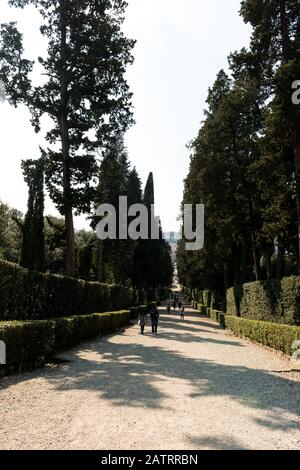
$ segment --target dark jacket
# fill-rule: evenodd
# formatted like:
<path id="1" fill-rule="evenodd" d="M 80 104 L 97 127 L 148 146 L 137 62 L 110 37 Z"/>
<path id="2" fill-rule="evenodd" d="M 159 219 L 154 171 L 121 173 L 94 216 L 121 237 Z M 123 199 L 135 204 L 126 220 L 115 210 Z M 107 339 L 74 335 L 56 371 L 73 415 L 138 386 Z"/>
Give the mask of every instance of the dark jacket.
<path id="1" fill-rule="evenodd" d="M 151 322 L 154 323 L 158 323 L 159 315 L 159 313 L 157 309 L 153 308 L 153 310 L 152 308 L 150 312 Z"/>

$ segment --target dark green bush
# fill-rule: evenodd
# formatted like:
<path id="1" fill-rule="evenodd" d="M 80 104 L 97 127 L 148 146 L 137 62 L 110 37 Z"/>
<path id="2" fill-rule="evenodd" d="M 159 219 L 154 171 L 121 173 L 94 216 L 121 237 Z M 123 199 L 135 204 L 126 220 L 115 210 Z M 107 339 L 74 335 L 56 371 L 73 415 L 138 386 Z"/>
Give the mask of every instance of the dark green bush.
<path id="1" fill-rule="evenodd" d="M 300 340 L 300 327 L 261 321 L 245 319 L 230 315 L 220 314 L 219 319 L 220 323 L 237 335 L 246 338 L 248 338 L 255 342 L 282 352 L 291 356 L 292 350 L 292 345 L 295 340 Z"/>
<path id="2" fill-rule="evenodd" d="M 7 352 L 7 366 L 0 366 L 0 375 L 7 374 L 18 371 L 32 369 L 43 365 L 47 359 L 51 358 L 55 353 L 70 349 L 84 341 L 108 334 L 128 324 L 131 319 L 136 319 L 141 310 L 148 311 L 157 302 L 153 302 L 146 305 L 136 307 L 126 310 L 114 312 L 83 315 L 78 315 L 67 317 L 55 318 L 48 320 L 37 320 L 0 322 L 0 339 L 6 344 Z"/>
<path id="3" fill-rule="evenodd" d="M 217 322 L 220 322 L 220 317 L 225 314 L 224 313 L 220 311 L 213 309 L 209 309 L 209 315 L 211 319 Z"/>
<path id="4" fill-rule="evenodd" d="M 280 281 L 274 280 L 263 282 L 255 282 L 229 289 L 227 293 L 227 313 L 231 315 L 235 315 L 246 318 L 286 324 L 291 325 L 300 325 L 300 277 L 285 278 Z"/>
<path id="5" fill-rule="evenodd" d="M 203 302 L 205 306 L 210 307 L 211 307 L 211 303 L 212 295 L 211 291 L 207 290 L 203 291 Z"/>
<path id="6" fill-rule="evenodd" d="M 120 286 L 111 286 L 103 284 L 83 281 L 66 277 L 29 271 L 18 266 L 4 261 L 0 261 L 0 320 L 23 320 L 46 319 L 57 317 L 65 317 L 71 315 L 82 315 L 97 312 L 116 310 L 127 308 L 132 304 L 132 293 L 130 289 Z"/>
<path id="7" fill-rule="evenodd" d="M 6 345 L 6 366 L 0 366 L 6 373 L 16 372 L 27 369 L 38 367 L 44 364 L 45 360 L 53 353 L 55 342 L 55 321 L 47 320 L 43 321 L 15 322 L 0 322 L 0 338 Z"/>
<path id="8" fill-rule="evenodd" d="M 206 306 L 201 304 L 202 303 L 195 303 L 195 307 L 197 311 L 198 310 L 200 314 L 207 315 L 207 308 Z"/>
<path id="9" fill-rule="evenodd" d="M 0 339 L 6 344 L 7 360 L 7 366 L 0 366 L 2 371 L 8 374 L 14 372 L 38 367 L 43 365 L 47 359 L 51 358 L 55 353 L 63 351 L 80 344 L 80 342 L 92 339 L 98 336 L 107 334 L 129 323 L 130 317 L 130 311 L 120 311 L 100 314 L 82 315 L 65 318 L 58 318 L 50 320 L 0 322 Z"/>

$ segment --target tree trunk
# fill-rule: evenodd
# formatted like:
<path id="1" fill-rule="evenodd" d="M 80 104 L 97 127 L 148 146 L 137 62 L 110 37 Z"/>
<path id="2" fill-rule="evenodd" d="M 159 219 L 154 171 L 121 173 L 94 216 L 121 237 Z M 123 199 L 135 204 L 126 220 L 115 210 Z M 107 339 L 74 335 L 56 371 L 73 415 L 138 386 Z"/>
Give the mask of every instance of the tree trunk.
<path id="1" fill-rule="evenodd" d="M 240 249 L 238 248 L 236 248 L 236 255 L 234 261 L 234 285 L 235 287 L 240 285 L 241 283 L 241 264 Z"/>
<path id="2" fill-rule="evenodd" d="M 241 283 L 243 284 L 247 282 L 248 280 L 248 274 L 247 255 L 248 251 L 247 248 L 247 242 L 243 243 L 242 252 L 242 259 L 241 264 L 242 262 L 241 273 Z"/>
<path id="3" fill-rule="evenodd" d="M 76 277 L 75 247 L 74 228 L 71 195 L 70 170 L 69 165 L 69 147 L 68 112 L 68 82 L 66 66 L 66 40 L 67 34 L 65 17 L 66 19 L 66 13 L 64 7 L 64 2 L 61 2 L 60 7 L 60 30 L 61 34 L 60 55 L 60 69 L 61 103 L 60 128 L 62 147 L 63 169 L 63 185 L 64 209 L 66 236 L 66 265 L 67 275 L 71 277 Z"/>
<path id="4" fill-rule="evenodd" d="M 253 233 L 252 235 L 252 248 L 253 252 L 254 268 L 256 281 L 258 281 L 262 280 L 262 276 L 260 264 L 260 256 L 257 247 L 256 248 L 255 237 Z"/>
<path id="5" fill-rule="evenodd" d="M 285 249 L 283 240 L 280 239 L 278 242 L 278 246 L 277 263 L 277 276 L 276 274 L 277 280 L 283 279 L 281 278 L 284 276 L 285 268 Z"/>
<path id="6" fill-rule="evenodd" d="M 99 240 L 98 245 L 98 282 L 102 283 L 104 278 L 103 263 L 103 241 L 101 240 Z"/>
<path id="7" fill-rule="evenodd" d="M 286 10 L 286 0 L 279 0 L 280 20 L 281 29 L 282 41 L 282 50 L 283 60 L 285 63 L 289 60 L 290 48 L 290 40 L 288 26 L 288 22 Z"/>
<path id="8" fill-rule="evenodd" d="M 268 280 L 270 280 L 272 277 L 272 259 L 270 253 L 267 251 L 263 253 L 263 257 L 264 257 L 266 263 L 267 279 Z"/>

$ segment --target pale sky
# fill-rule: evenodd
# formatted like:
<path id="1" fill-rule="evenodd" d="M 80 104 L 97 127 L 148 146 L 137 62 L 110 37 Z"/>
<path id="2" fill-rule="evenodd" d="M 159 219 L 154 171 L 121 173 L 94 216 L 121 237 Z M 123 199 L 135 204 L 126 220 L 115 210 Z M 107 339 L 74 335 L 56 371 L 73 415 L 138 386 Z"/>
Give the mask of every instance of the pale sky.
<path id="1" fill-rule="evenodd" d="M 183 192 L 183 181 L 187 174 L 189 165 L 189 152 L 185 145 L 197 135 L 203 115 L 208 88 L 212 85 L 219 70 L 227 67 L 227 56 L 231 52 L 249 44 L 250 31 L 239 16 L 240 0 L 129 0 L 124 29 L 127 36 L 138 40 L 134 51 L 135 63 L 128 71 L 127 78 L 134 96 L 133 100 L 136 124 L 125 136 L 130 160 L 136 166 L 144 184 L 150 171 L 154 172 L 156 197 L 156 213 L 161 216 L 164 231 L 179 230 L 177 219 Z M 20 165 L 21 159 L 39 158 L 39 145 L 44 145 L 43 135 L 34 133 L 29 121 L 29 114 L 23 106 L 13 110 L 7 103 L 0 105 L 1 156 L 0 161 L 0 199 L 25 212 L 27 200 L 27 188 L 23 180 Z M 21 10 L 9 8 L 6 0 L 0 0 L 0 22 L 18 21 L 18 27 L 24 34 L 27 58 L 33 59 L 43 53 L 45 43 L 38 30 L 39 16 L 32 7 Z M 57 213 L 51 202 L 47 200 L 46 213 Z M 77 228 L 88 227 L 83 218 L 75 220 Z"/>

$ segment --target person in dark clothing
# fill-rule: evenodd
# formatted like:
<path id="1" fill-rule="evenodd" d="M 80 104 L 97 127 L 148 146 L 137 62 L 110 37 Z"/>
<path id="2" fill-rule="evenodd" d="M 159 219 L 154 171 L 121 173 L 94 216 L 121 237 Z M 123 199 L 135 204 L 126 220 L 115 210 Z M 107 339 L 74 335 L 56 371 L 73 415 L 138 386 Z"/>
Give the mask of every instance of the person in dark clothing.
<path id="1" fill-rule="evenodd" d="M 153 335 L 157 335 L 158 322 L 159 318 L 159 313 L 156 307 L 153 307 L 150 312 L 150 316 L 152 325 L 152 333 Z"/>
<path id="2" fill-rule="evenodd" d="M 176 302 L 174 299 L 173 306 L 174 312 L 176 309 Z"/>
<path id="3" fill-rule="evenodd" d="M 167 306 L 167 312 L 169 315 L 171 310 L 171 306 L 169 303 Z"/>
<path id="4" fill-rule="evenodd" d="M 181 311 L 181 319 L 184 320 L 185 318 L 185 310 L 184 306 L 182 306 Z"/>
<path id="5" fill-rule="evenodd" d="M 178 305 L 179 310 L 181 310 L 182 304 L 181 300 L 180 302 L 179 300 Z"/>

